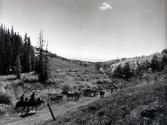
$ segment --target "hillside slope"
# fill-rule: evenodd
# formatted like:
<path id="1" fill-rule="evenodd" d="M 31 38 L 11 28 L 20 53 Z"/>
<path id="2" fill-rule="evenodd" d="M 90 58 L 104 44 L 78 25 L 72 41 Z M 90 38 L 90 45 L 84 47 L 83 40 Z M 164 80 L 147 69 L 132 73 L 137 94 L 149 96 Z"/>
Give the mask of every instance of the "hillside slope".
<path id="1" fill-rule="evenodd" d="M 103 75 L 104 74 L 96 73 L 94 69 L 94 64 L 86 62 L 70 60 L 66 60 L 62 58 L 60 58 L 54 57 L 49 59 L 50 74 L 50 78 L 46 84 L 43 84 L 38 81 L 38 77 L 34 72 L 26 73 L 21 74 L 21 79 L 16 79 L 16 75 L 8 75 L 0 76 L 0 117 L 4 115 L 9 115 L 13 112 L 16 101 L 18 101 L 19 97 L 24 93 L 26 97 L 30 98 L 30 94 L 34 91 L 36 93 L 36 97 L 40 97 L 47 102 L 49 98 L 48 94 L 54 92 L 52 93 L 60 92 L 64 86 L 69 86 L 70 89 L 74 91 L 76 90 L 85 88 L 90 87 L 97 87 L 97 86 L 96 82 L 101 79 L 108 79 L 108 77 Z"/>
<path id="2" fill-rule="evenodd" d="M 64 60 L 60 58 L 51 58 L 50 61 L 50 69 L 51 73 L 50 74 L 51 76 L 50 81 L 54 83 L 56 85 L 60 87 L 61 87 L 64 85 L 68 85 L 73 89 L 80 87 L 81 88 L 86 87 L 90 87 L 94 86 L 97 87 L 97 84 L 96 84 L 98 80 L 106 80 L 110 81 L 108 77 L 108 76 L 95 72 L 95 64 L 87 62 L 78 61 L 70 60 Z"/>
<path id="3" fill-rule="evenodd" d="M 167 109 L 166 110 L 167 82 L 167 76 L 165 72 L 167 68 L 163 67 L 163 71 L 148 72 L 147 70 L 141 67 L 143 71 L 140 78 L 137 76 L 127 79 L 111 76 L 112 71 L 107 74 L 107 70 L 103 73 L 96 72 L 96 63 L 85 62 L 74 60 L 69 60 L 64 58 L 56 57 L 50 57 L 49 65 L 50 67 L 50 76 L 49 81 L 43 84 L 38 81 L 37 75 L 33 72 L 21 74 L 21 79 L 16 79 L 15 75 L 4 76 L 0 76 L 0 101 L 3 102 L 0 106 L 0 115 L 1 119 L 6 117 L 10 119 L 12 115 L 16 115 L 14 108 L 16 102 L 20 96 L 24 93 L 26 97 L 30 97 L 30 95 L 34 90 L 37 97 L 41 97 L 47 103 L 49 99 L 49 94 L 60 92 L 64 86 L 68 86 L 71 91 L 81 90 L 85 88 L 110 89 L 114 84 L 115 88 L 113 93 L 109 96 L 102 99 L 98 100 L 98 98 L 90 98 L 87 100 L 81 99 L 81 104 L 80 102 L 76 103 L 75 102 L 76 106 L 73 105 L 69 112 L 69 108 L 65 108 L 65 112 L 61 113 L 63 106 L 59 105 L 53 106 L 53 110 L 58 112 L 56 113 L 57 121 L 52 122 L 47 118 L 43 121 L 42 118 L 47 110 L 47 108 L 40 110 L 41 114 L 36 117 L 39 121 L 45 122 L 44 125 L 50 124 L 75 125 L 82 125 L 115 124 L 127 125 L 132 124 L 134 125 L 139 124 L 159 124 L 166 125 Z M 70 106 L 68 101 L 63 104 L 69 106 Z M 31 117 L 27 119 L 31 122 L 31 118 Z M 8 119 L 4 122 L 8 124 Z M 18 121 L 20 125 L 23 122 Z M 58 106 L 61 109 L 57 109 Z M 18 118 L 18 116 L 13 116 Z M 132 63 L 133 65 L 133 58 Z M 48 122 L 45 121 L 49 120 Z"/>
<path id="4" fill-rule="evenodd" d="M 58 124 L 61 125 L 119 125 L 139 125 L 137 124 L 166 125 L 167 123 L 167 76 L 163 72 L 159 72 L 159 73 L 150 74 L 158 77 L 158 80 L 148 84 L 149 83 L 143 82 L 141 80 L 141 84 L 126 88 L 119 91 L 113 93 L 109 96 L 102 99 L 96 101 L 86 106 L 83 106 L 77 109 L 77 111 L 66 113 L 65 115 L 61 115 L 57 117 L 57 121 L 51 122 L 53 121 L 49 121 L 44 124 L 45 125 L 54 125 Z"/>

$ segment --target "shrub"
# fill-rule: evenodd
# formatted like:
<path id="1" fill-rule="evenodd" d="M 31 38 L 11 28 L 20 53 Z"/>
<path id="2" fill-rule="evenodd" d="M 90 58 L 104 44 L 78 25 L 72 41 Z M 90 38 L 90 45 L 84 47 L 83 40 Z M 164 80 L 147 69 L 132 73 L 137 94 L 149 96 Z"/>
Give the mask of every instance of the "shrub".
<path id="1" fill-rule="evenodd" d="M 167 74 L 167 65 L 164 66 L 164 70 Z"/>
<path id="2" fill-rule="evenodd" d="M 133 75 L 133 71 L 131 70 L 129 62 L 125 62 L 124 66 L 123 64 L 122 66 L 121 64 L 117 66 L 114 72 L 113 76 L 123 78 L 129 78 Z"/>
<path id="3" fill-rule="evenodd" d="M 154 54 L 152 59 L 151 62 L 151 67 L 153 71 L 153 72 L 158 71 L 159 71 L 160 67 L 160 62 L 158 56 L 155 54 Z"/>
<path id="4" fill-rule="evenodd" d="M 11 104 L 11 97 L 9 95 L 4 93 L 3 95 L 1 92 L 0 97 L 0 104 Z"/>
<path id="5" fill-rule="evenodd" d="M 117 66 L 114 72 L 113 76 L 117 77 L 121 77 L 122 75 L 122 69 L 121 65 L 118 65 L 118 68 Z"/>
<path id="6" fill-rule="evenodd" d="M 128 78 L 131 77 L 132 74 L 131 71 L 129 62 L 126 62 L 122 69 L 122 75 L 124 78 Z"/>
<path id="7" fill-rule="evenodd" d="M 161 60 L 161 65 L 163 69 L 167 64 L 167 54 L 164 54 L 163 52 Z"/>
<path id="8" fill-rule="evenodd" d="M 96 105 L 92 105 L 88 107 L 88 110 L 91 111 L 96 111 L 98 109 Z"/>
<path id="9" fill-rule="evenodd" d="M 5 114 L 5 108 L 4 107 L 0 107 L 0 116 Z"/>
<path id="10" fill-rule="evenodd" d="M 100 62 L 97 62 L 95 65 L 95 71 L 98 72 L 100 71 L 98 70 L 102 67 Z"/>
<path id="11" fill-rule="evenodd" d="M 162 50 L 161 54 L 166 54 L 167 56 L 167 49 L 163 49 L 165 50 Z"/>

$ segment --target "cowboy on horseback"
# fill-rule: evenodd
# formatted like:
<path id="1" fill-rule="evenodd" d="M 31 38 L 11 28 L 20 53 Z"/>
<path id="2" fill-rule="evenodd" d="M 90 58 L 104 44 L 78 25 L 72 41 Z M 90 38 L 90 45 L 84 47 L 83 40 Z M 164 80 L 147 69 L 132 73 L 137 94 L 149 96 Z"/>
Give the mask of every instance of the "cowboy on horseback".
<path id="1" fill-rule="evenodd" d="M 22 94 L 22 96 L 20 98 L 20 102 L 24 102 L 24 94 Z"/>
<path id="2" fill-rule="evenodd" d="M 33 92 L 30 98 L 30 101 L 33 102 L 35 101 L 35 92 Z"/>

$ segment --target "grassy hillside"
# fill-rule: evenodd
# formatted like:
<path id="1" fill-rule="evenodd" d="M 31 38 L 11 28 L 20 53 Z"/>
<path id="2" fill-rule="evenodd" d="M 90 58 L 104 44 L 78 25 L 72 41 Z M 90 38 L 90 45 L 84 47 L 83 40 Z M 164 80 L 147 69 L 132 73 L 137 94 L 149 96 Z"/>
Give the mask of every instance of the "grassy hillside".
<path id="1" fill-rule="evenodd" d="M 167 86 L 167 74 L 166 76 L 167 67 L 165 66 L 167 57 L 167 52 L 166 50 L 162 52 L 155 55 L 139 57 L 117 60 L 112 60 L 114 61 L 100 63 L 105 71 L 103 72 L 97 72 L 96 63 L 86 62 L 75 60 L 71 60 L 63 58 L 53 54 L 49 59 L 50 79 L 45 83 L 40 83 L 36 74 L 33 72 L 21 74 L 21 79 L 16 79 L 16 76 L 12 75 L 0 76 L 0 117 L 8 116 L 15 113 L 14 108 L 16 102 L 20 96 L 24 93 L 28 98 L 33 91 L 37 92 L 36 93 L 36 97 L 40 97 L 47 102 L 49 94 L 59 92 L 65 87 L 69 86 L 68 87 L 71 91 L 80 90 L 86 88 L 93 88 L 109 90 L 114 86 L 113 93 L 109 96 L 94 102 L 85 106 L 80 107 L 71 112 L 72 111 L 68 112 L 64 115 L 59 115 L 56 122 L 49 121 L 44 124 L 47 124 L 77 125 L 97 125 L 102 123 L 102 125 L 111 124 L 129 125 L 130 124 L 134 125 L 139 124 L 159 124 L 166 125 L 167 110 L 166 106 Z M 130 72 L 134 72 L 129 77 L 125 77 L 124 75 Z M 150 116 L 146 117 L 142 117 L 144 113 L 144 116 L 149 114 Z M 128 65 L 126 64 L 128 61 Z"/>
<path id="2" fill-rule="evenodd" d="M 54 83 L 55 85 L 59 86 L 59 87 L 64 85 L 68 85 L 72 88 L 80 87 L 97 86 L 96 84 L 98 80 L 108 80 L 109 82 L 109 78 L 105 75 L 95 72 L 95 65 L 92 63 L 83 62 L 75 61 L 68 61 L 58 58 L 52 58 L 50 62 L 50 69 L 51 73 L 50 74 L 51 76 L 50 81 Z"/>
<path id="3" fill-rule="evenodd" d="M 16 75 L 8 75 L 0 76 L 0 115 L 4 114 L 8 115 L 5 113 L 11 114 L 11 111 L 12 113 L 16 102 L 23 93 L 24 93 L 26 97 L 30 97 L 30 95 L 34 90 L 36 93 L 37 98 L 38 96 L 45 100 L 46 102 L 48 99 L 48 95 L 49 93 L 53 93 L 60 92 L 61 90 L 64 86 L 68 86 L 71 90 L 76 90 L 91 87 L 98 87 L 98 85 L 96 84 L 98 80 L 109 80 L 108 77 L 102 74 L 98 73 L 95 72 L 94 65 L 93 63 L 79 61 L 73 60 L 68 60 L 63 58 L 55 57 L 51 57 L 49 62 L 50 72 L 50 78 L 46 84 L 41 84 L 43 83 L 38 82 L 38 78 L 37 75 L 32 72 L 28 73 L 25 73 L 21 74 L 21 79 L 16 79 Z"/>
<path id="4" fill-rule="evenodd" d="M 140 84 L 131 87 L 125 88 L 119 91 L 113 93 L 109 96 L 94 102 L 86 106 L 81 107 L 76 110 L 78 111 L 70 112 L 69 112 L 62 116 L 61 115 L 57 117 L 57 120 L 53 122 L 51 121 L 46 122 L 44 125 L 57 125 L 55 124 L 64 125 L 137 125 L 139 124 L 144 125 L 148 124 L 155 125 L 166 125 L 167 123 L 167 83 L 167 74 L 166 76 L 164 72 L 157 72 L 159 73 L 150 74 L 150 77 L 155 76 L 159 79 L 156 80 L 149 83 L 147 83 L 144 81 L 140 81 Z"/>

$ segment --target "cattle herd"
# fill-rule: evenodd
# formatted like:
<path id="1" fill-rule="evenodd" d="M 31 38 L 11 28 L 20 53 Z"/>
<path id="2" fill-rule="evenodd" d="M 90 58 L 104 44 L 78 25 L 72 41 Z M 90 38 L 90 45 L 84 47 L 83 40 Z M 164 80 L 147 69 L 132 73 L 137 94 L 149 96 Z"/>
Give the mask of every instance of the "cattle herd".
<path id="1" fill-rule="evenodd" d="M 86 90 L 72 92 L 70 91 L 63 91 L 60 93 L 48 94 L 48 96 L 49 100 L 48 98 L 49 103 L 57 102 L 58 103 L 63 100 L 72 101 L 78 101 L 82 95 L 86 97 L 94 97 L 98 95 L 99 92 L 100 97 L 103 98 L 105 94 L 105 91 L 102 90 L 100 91 L 93 89 L 84 89 Z M 33 100 L 26 98 L 25 98 L 23 102 L 23 100 L 19 100 L 16 104 L 15 109 L 17 112 L 26 113 L 30 113 L 28 112 L 35 109 L 37 111 L 38 106 L 44 105 L 44 100 L 40 99 L 42 98 L 37 98 Z"/>

